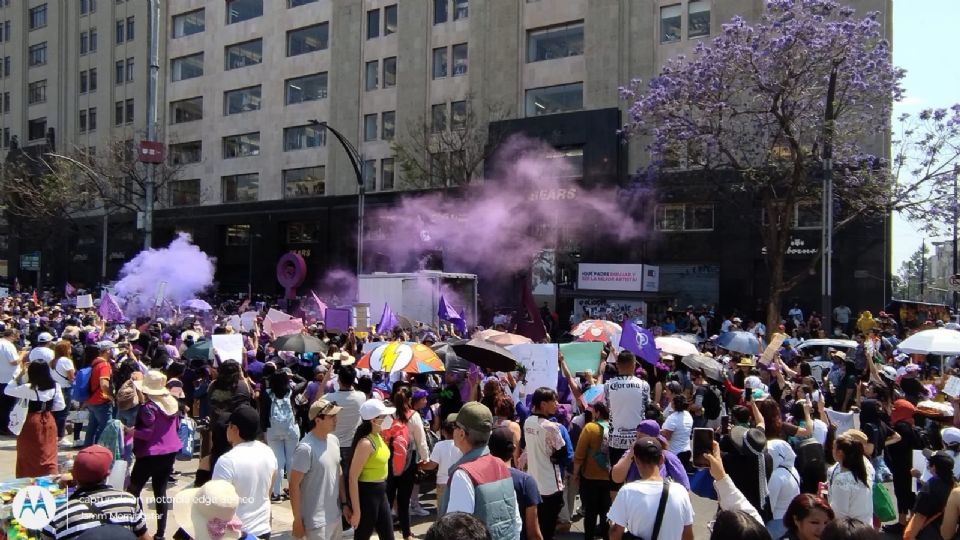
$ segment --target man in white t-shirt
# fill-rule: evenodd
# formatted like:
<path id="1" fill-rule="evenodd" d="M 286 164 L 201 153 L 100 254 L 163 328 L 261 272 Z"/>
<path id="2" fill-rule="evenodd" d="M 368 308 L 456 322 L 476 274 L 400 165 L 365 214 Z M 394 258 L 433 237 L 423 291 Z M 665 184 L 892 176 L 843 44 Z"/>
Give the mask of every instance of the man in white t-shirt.
<path id="1" fill-rule="evenodd" d="M 456 414 L 450 414 L 441 428 L 444 436 L 444 440 L 438 441 L 431 452 L 428 463 L 423 466 L 423 470 L 437 469 L 436 492 L 436 500 L 441 501 L 449 479 L 449 469 L 461 458 L 463 454 L 455 445 L 453 439 L 453 431 L 455 427 Z"/>
<path id="2" fill-rule="evenodd" d="M 248 406 L 241 406 L 230 415 L 227 430 L 227 438 L 233 448 L 218 459 L 211 478 L 228 481 L 234 486 L 240 498 L 240 503 L 237 509 L 237 517 L 241 520 L 244 531 L 263 540 L 269 539 L 271 531 L 271 508 L 270 493 L 274 477 L 277 473 L 278 463 L 273 451 L 265 444 L 256 439 L 260 431 L 259 416 L 256 410 Z"/>
<path id="3" fill-rule="evenodd" d="M 660 466 L 663 461 L 662 447 L 659 441 L 651 437 L 642 437 L 635 442 L 633 450 L 634 460 L 640 474 L 640 480 L 626 484 L 620 489 L 607 514 L 610 524 L 609 539 L 620 540 L 625 532 L 641 538 L 652 538 L 657 528 L 657 540 L 694 540 L 693 527 L 694 513 L 688 492 L 683 486 L 675 482 L 665 482 L 660 475 Z M 667 496 L 662 516 L 657 520 L 660 502 L 665 490 Z"/>
<path id="4" fill-rule="evenodd" d="M 13 435 L 8 429 L 9 416 L 13 406 L 17 399 L 6 395 L 4 391 L 7 385 L 12 381 L 19 362 L 19 354 L 15 343 L 19 338 L 19 332 L 15 329 L 9 328 L 4 330 L 0 339 L 0 434 L 7 435 Z"/>
<path id="5" fill-rule="evenodd" d="M 632 352 L 624 350 L 618 354 L 616 364 L 618 375 L 604 383 L 605 399 L 610 415 L 609 451 L 610 463 L 617 463 L 634 442 L 636 437 L 636 428 L 645 418 L 645 411 L 650 401 L 650 388 L 649 383 L 635 376 L 636 358 Z"/>
<path id="6" fill-rule="evenodd" d="M 557 412 L 557 394 L 552 388 L 540 387 L 534 393 L 532 399 L 532 415 L 525 420 L 523 427 L 527 452 L 527 471 L 536 481 L 542 501 L 538 506 L 538 519 L 543 539 L 549 540 L 553 538 L 559 514 L 563 506 L 563 472 L 558 460 L 560 452 L 565 452 L 566 445 L 558 425 L 549 419 Z"/>
<path id="7" fill-rule="evenodd" d="M 849 324 L 852 311 L 849 307 L 842 303 L 835 307 L 833 311 L 835 326 L 843 328 L 844 333 L 849 334 Z"/>

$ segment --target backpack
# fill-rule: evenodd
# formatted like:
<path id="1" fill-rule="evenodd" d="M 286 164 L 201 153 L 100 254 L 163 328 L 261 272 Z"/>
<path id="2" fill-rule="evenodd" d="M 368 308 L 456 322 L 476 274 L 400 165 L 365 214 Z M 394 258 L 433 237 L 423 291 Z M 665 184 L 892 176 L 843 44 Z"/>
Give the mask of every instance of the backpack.
<path id="1" fill-rule="evenodd" d="M 71 390 L 71 399 L 80 403 L 86 403 L 93 395 L 92 380 L 92 375 L 93 365 L 100 359 L 96 359 L 91 365 L 76 371 L 74 381 Z"/>
<path id="2" fill-rule="evenodd" d="M 593 460 L 602 468 L 607 471 L 610 471 L 609 448 L 608 444 L 609 438 L 609 426 L 598 422 L 593 422 L 601 428 L 601 442 L 599 447 L 592 455 Z"/>
<path id="3" fill-rule="evenodd" d="M 408 424 L 395 419 L 388 430 L 384 431 L 382 437 L 389 446 L 391 453 L 391 463 L 394 476 L 399 476 L 403 474 L 413 462 L 416 453 L 413 447 L 413 441 L 410 433 Z M 407 417 L 408 421 L 412 415 L 410 410 Z"/>
<path id="4" fill-rule="evenodd" d="M 816 493 L 818 483 L 826 480 L 827 464 L 823 446 L 814 437 L 807 437 L 794 444 L 793 448 L 796 455 L 795 466 L 801 478 L 801 493 Z"/>
<path id="5" fill-rule="evenodd" d="M 272 391 L 268 389 L 267 394 L 270 400 L 270 424 L 274 427 L 288 425 L 294 422 L 295 417 L 292 404 L 289 397 L 277 398 Z"/>

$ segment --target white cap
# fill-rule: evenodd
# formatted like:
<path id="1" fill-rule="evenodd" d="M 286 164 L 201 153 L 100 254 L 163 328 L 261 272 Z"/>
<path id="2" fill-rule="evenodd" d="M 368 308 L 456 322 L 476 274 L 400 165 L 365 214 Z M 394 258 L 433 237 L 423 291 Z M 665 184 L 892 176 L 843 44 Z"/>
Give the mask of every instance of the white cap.
<path id="1" fill-rule="evenodd" d="M 52 335 L 48 332 L 41 332 L 37 337 L 37 344 L 43 344 L 50 343 L 54 339 Z"/>
<path id="2" fill-rule="evenodd" d="M 758 376 L 750 376 L 746 378 L 744 384 L 745 388 L 753 390 L 761 390 L 766 391 L 767 389 L 766 385 L 764 385 Z"/>
<path id="3" fill-rule="evenodd" d="M 37 347 L 33 348 L 29 354 L 29 361 L 45 362 L 49 362 L 53 360 L 55 356 L 53 350 L 49 348 L 45 347 Z"/>
<path id="4" fill-rule="evenodd" d="M 376 399 L 369 399 L 361 405 L 359 412 L 362 420 L 368 421 L 381 416 L 394 414 L 397 410 L 393 407 L 387 407 L 382 400 Z"/>
<path id="5" fill-rule="evenodd" d="M 941 432 L 941 437 L 944 445 L 960 444 L 960 429 L 953 427 L 944 428 Z"/>

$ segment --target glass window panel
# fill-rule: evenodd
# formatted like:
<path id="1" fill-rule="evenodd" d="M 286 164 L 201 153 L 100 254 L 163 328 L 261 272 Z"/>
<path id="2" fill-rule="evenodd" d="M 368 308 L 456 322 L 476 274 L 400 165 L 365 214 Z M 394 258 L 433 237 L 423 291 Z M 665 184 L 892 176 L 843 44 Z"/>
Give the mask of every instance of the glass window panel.
<path id="1" fill-rule="evenodd" d="M 527 62 L 534 62 L 583 55 L 584 47 L 584 23 L 580 21 L 575 23 L 546 29 L 532 30 L 528 32 L 527 51 Z"/>
<path id="2" fill-rule="evenodd" d="M 456 101 L 451 103 L 451 129 L 463 129 L 466 127 L 467 113 L 467 101 Z"/>
<path id="3" fill-rule="evenodd" d="M 446 104 L 437 104 L 432 106 L 431 111 L 431 128 L 432 132 L 437 133 L 444 131 L 446 128 L 447 106 Z"/>
<path id="4" fill-rule="evenodd" d="M 222 178 L 222 202 L 241 202 L 256 201 L 258 198 L 259 176 L 257 173 L 226 176 Z"/>
<path id="5" fill-rule="evenodd" d="M 47 60 L 47 42 L 43 42 L 29 47 L 28 52 L 28 65 L 32 67 L 46 64 Z"/>
<path id="6" fill-rule="evenodd" d="M 46 134 L 46 119 L 44 118 L 28 120 L 28 140 L 36 140 L 45 138 Z"/>
<path id="7" fill-rule="evenodd" d="M 328 45 L 328 23 L 323 23 L 287 32 L 287 56 L 289 57 L 321 50 L 327 49 Z"/>
<path id="8" fill-rule="evenodd" d="M 182 165 L 201 162 L 202 156 L 202 141 L 192 141 L 188 142 L 175 144 L 170 145 L 169 158 L 170 165 Z"/>
<path id="9" fill-rule="evenodd" d="M 117 20 L 115 24 L 115 44 L 122 44 L 124 41 L 124 22 L 121 20 Z"/>
<path id="10" fill-rule="evenodd" d="M 710 5 L 709 0 L 691 0 L 688 5 L 688 37 L 697 37 L 710 35 Z"/>
<path id="11" fill-rule="evenodd" d="M 398 20 L 398 6 L 396 4 L 384 7 L 384 36 L 388 36 L 397 32 Z"/>
<path id="12" fill-rule="evenodd" d="M 245 88 L 224 92 L 224 115 L 230 115 L 259 110 L 261 106 L 261 86 L 257 86 Z"/>
<path id="13" fill-rule="evenodd" d="M 433 0 L 434 7 L 433 25 L 444 23 L 448 21 L 448 4 L 449 0 Z"/>
<path id="14" fill-rule="evenodd" d="M 363 172 L 365 191 L 370 192 L 376 191 L 377 187 L 376 185 L 377 177 L 377 160 L 367 160 L 363 162 Z"/>
<path id="15" fill-rule="evenodd" d="M 96 130 L 97 126 L 97 112 L 96 107 L 92 107 L 88 109 L 88 117 L 89 121 L 88 130 L 92 131 Z"/>
<path id="16" fill-rule="evenodd" d="M 80 71 L 80 93 L 86 93 L 88 90 L 88 71 Z"/>
<path id="17" fill-rule="evenodd" d="M 97 72 L 96 68 L 89 69 L 89 79 L 90 81 L 89 86 L 89 90 L 92 92 L 97 89 Z"/>
<path id="18" fill-rule="evenodd" d="M 379 37 L 380 29 L 380 10 L 377 9 L 367 11 L 367 39 L 371 39 Z"/>
<path id="19" fill-rule="evenodd" d="M 126 62 L 126 82 L 133 82 L 135 69 L 134 66 L 134 58 L 128 58 Z"/>
<path id="20" fill-rule="evenodd" d="M 225 230 L 225 235 L 224 237 L 225 245 L 232 246 L 245 246 L 249 245 L 250 239 L 250 224 L 239 224 L 237 225 L 228 225 Z M 238 177 L 224 177 L 224 184 L 226 187 L 227 179 L 237 178 Z M 224 201 L 227 202 L 236 202 L 234 201 Z"/>
<path id="21" fill-rule="evenodd" d="M 223 139 L 223 159 L 242 157 L 255 156 L 259 155 L 260 147 L 260 132 L 249 133 L 225 137 Z"/>
<path id="22" fill-rule="evenodd" d="M 203 97 L 196 97 L 188 99 L 173 102 L 170 104 L 171 116 L 171 123 L 181 123 L 199 120 L 203 118 Z"/>
<path id="23" fill-rule="evenodd" d="M 365 90 L 368 91 L 376 90 L 379 86 L 378 76 L 379 74 L 379 61 L 375 60 L 366 63 L 365 76 Z"/>
<path id="24" fill-rule="evenodd" d="M 126 123 L 129 124 L 134 122 L 134 99 L 128 99 L 125 101 Z"/>
<path id="25" fill-rule="evenodd" d="M 79 133 L 83 133 L 87 131 L 87 111 L 82 109 L 79 113 Z"/>
<path id="26" fill-rule="evenodd" d="M 126 21 L 126 31 L 127 35 L 126 38 L 128 42 L 134 39 L 135 17 L 128 17 Z"/>
<path id="27" fill-rule="evenodd" d="M 457 44 L 452 47 L 453 67 L 452 76 L 459 76 L 466 75 L 468 71 L 468 45 L 465 43 L 461 44 Z"/>
<path id="28" fill-rule="evenodd" d="M 285 95 L 286 104 L 291 104 L 322 99 L 327 98 L 327 72 L 314 74 L 286 80 Z"/>
<path id="29" fill-rule="evenodd" d="M 284 151 L 291 151 L 324 146 L 326 141 L 326 131 L 323 125 L 304 125 L 289 127 L 284 129 Z"/>
<path id="30" fill-rule="evenodd" d="M 381 161 L 381 190 L 392 190 L 394 187 L 394 158 L 386 158 Z"/>
<path id="31" fill-rule="evenodd" d="M 469 0 L 453 0 L 453 8 L 454 12 L 453 19 L 458 20 L 467 18 L 469 14 Z"/>
<path id="32" fill-rule="evenodd" d="M 263 12 L 263 0 L 226 0 L 226 24 L 231 24 L 262 16 Z"/>
<path id="33" fill-rule="evenodd" d="M 46 101 L 46 79 L 28 84 L 28 104 L 42 103 Z"/>
<path id="34" fill-rule="evenodd" d="M 368 114 L 364 116 L 364 141 L 373 141 L 377 139 L 378 129 L 377 122 L 378 118 L 378 114 Z"/>
<path id="35" fill-rule="evenodd" d="M 714 206 L 711 204 L 686 204 L 685 209 L 684 230 L 698 231 L 713 230 L 714 226 Z"/>
<path id="36" fill-rule="evenodd" d="M 198 53 L 192 55 L 176 58 L 171 61 L 171 75 L 173 81 L 179 81 L 202 76 L 203 74 L 203 63 L 204 57 L 203 53 Z"/>
<path id="37" fill-rule="evenodd" d="M 395 111 L 387 111 L 382 113 L 381 135 L 381 139 L 385 141 L 392 141 L 395 135 Z"/>
<path id="38" fill-rule="evenodd" d="M 433 79 L 438 79 L 447 77 L 448 71 L 448 47 L 433 48 Z"/>
<path id="39" fill-rule="evenodd" d="M 312 197 L 325 195 L 325 166 L 312 167 L 283 170 L 284 198 Z"/>
<path id="40" fill-rule="evenodd" d="M 658 205 L 656 208 L 656 229 L 662 231 L 683 231 L 684 209 L 684 205 Z"/>
<path id="41" fill-rule="evenodd" d="M 797 203 L 796 218 L 796 228 L 821 228 L 822 224 L 822 205 L 819 203 Z"/>
<path id="42" fill-rule="evenodd" d="M 96 51 L 98 46 L 97 33 L 96 28 L 91 28 L 89 32 L 89 48 L 90 52 Z"/>
<path id="43" fill-rule="evenodd" d="M 287 232 L 287 243 L 299 244 L 306 244 L 317 243 L 321 241 L 322 235 L 321 224 L 314 222 L 292 222 L 287 224 L 286 230 Z"/>
<path id="44" fill-rule="evenodd" d="M 29 30 L 45 27 L 47 23 L 47 4 L 43 4 L 29 10 Z"/>
<path id="45" fill-rule="evenodd" d="M 526 90 L 526 116 L 537 116 L 579 110 L 583 108 L 583 83 L 570 84 Z"/>
<path id="46" fill-rule="evenodd" d="M 397 66 L 397 57 L 389 57 L 383 59 L 383 88 L 391 88 L 396 86 Z"/>
<path id="47" fill-rule="evenodd" d="M 258 39 L 227 46 L 225 49 L 225 70 L 230 70 L 258 64 L 262 63 L 262 39 Z"/>
<path id="48" fill-rule="evenodd" d="M 170 182 L 170 206 L 194 206 L 200 204 L 201 184 L 201 179 L 187 179 L 185 180 L 177 180 Z"/>
<path id="49" fill-rule="evenodd" d="M 675 42 L 681 40 L 681 4 L 675 5 L 660 7 L 661 22 L 660 20 L 661 43 Z"/>
<path id="50" fill-rule="evenodd" d="M 288 8 L 292 8 L 308 4 L 317 2 L 319 0 L 288 0 Z"/>
<path id="51" fill-rule="evenodd" d="M 205 10 L 203 8 L 174 16 L 172 22 L 172 37 L 177 38 L 199 33 L 205 31 Z"/>

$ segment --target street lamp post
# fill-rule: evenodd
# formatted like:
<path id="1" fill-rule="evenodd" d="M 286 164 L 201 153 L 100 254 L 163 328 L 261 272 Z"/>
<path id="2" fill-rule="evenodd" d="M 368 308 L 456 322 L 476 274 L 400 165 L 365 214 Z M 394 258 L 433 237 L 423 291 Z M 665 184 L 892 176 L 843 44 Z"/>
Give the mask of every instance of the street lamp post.
<path id="1" fill-rule="evenodd" d="M 107 275 L 108 247 L 108 232 L 109 216 L 105 199 L 101 199 L 102 203 L 103 216 L 102 231 L 102 253 L 100 278 L 101 284 L 105 284 Z M 81 169 L 97 183 L 99 182 L 97 173 L 88 166 L 81 162 L 73 158 L 55 153 L 48 153 L 45 155 L 70 162 Z"/>
<path id="2" fill-rule="evenodd" d="M 353 168 L 355 174 L 358 187 L 357 239 L 357 265 L 356 272 L 358 276 L 362 273 L 363 247 L 364 211 L 365 201 L 365 185 L 364 181 L 365 161 L 354 145 L 349 142 L 339 131 L 330 126 L 315 119 L 309 121 L 313 126 L 321 126 L 335 136 L 346 152 Z"/>

